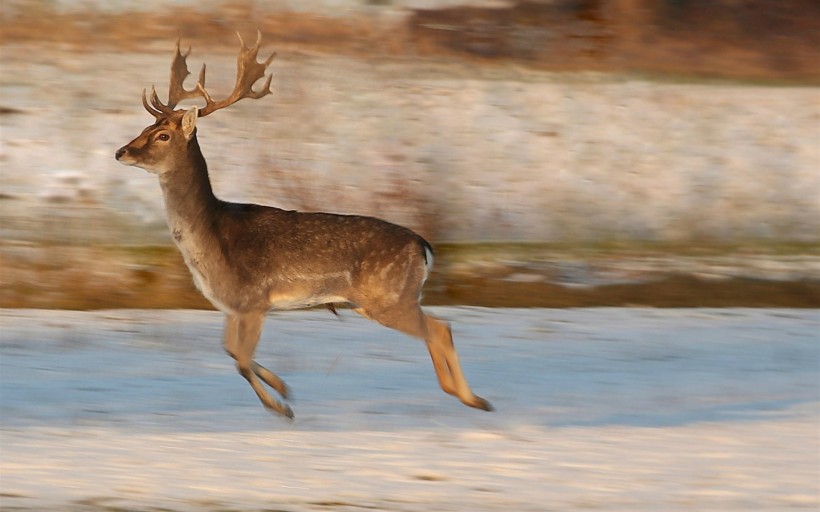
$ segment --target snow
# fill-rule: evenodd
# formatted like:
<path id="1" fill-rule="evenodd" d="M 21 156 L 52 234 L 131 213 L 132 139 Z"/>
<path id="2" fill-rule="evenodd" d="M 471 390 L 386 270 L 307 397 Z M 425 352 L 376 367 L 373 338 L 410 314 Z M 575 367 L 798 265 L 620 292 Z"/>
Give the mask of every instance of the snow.
<path id="1" fill-rule="evenodd" d="M 477 511 L 610 510 L 751 510 L 816 509 L 820 503 L 820 312 L 812 310 L 696 309 L 492 309 L 447 307 L 429 310 L 452 323 L 464 370 L 475 392 L 493 402 L 495 413 L 472 410 L 440 391 L 423 344 L 343 311 L 341 322 L 322 310 L 271 314 L 256 359 L 282 376 L 294 392 L 294 422 L 267 414 L 220 346 L 221 317 L 217 312 L 116 310 L 92 312 L 0 310 L 0 510 L 310 511 L 315 510 Z"/>
<path id="2" fill-rule="evenodd" d="M 412 228 L 435 240 L 548 242 L 560 245 L 663 242 L 675 246 L 688 243 L 742 246 L 751 241 L 764 246 L 820 241 L 818 95 L 816 87 L 645 80 L 631 75 L 549 73 L 511 64 L 482 65 L 425 58 L 388 59 L 318 54 L 278 43 L 275 34 L 265 34 L 263 51 L 280 51 L 272 66 L 274 94 L 259 102 L 240 102 L 223 116 L 206 117 L 198 123 L 198 139 L 208 163 L 214 192 L 222 199 L 306 210 L 373 215 Z M 9 241 L 80 245 L 158 245 L 169 241 L 157 176 L 115 162 L 114 153 L 154 120 L 140 105 L 141 92 L 154 83 L 163 95 L 177 30 L 170 30 L 162 40 L 139 43 L 145 51 L 135 52 L 89 43 L 85 52 L 47 42 L 2 46 L 0 99 L 20 113 L 0 116 L 0 219 L 0 236 Z M 209 87 L 218 94 L 234 87 L 236 39 L 229 33 L 226 39 L 192 43 L 191 70 L 207 61 Z"/>

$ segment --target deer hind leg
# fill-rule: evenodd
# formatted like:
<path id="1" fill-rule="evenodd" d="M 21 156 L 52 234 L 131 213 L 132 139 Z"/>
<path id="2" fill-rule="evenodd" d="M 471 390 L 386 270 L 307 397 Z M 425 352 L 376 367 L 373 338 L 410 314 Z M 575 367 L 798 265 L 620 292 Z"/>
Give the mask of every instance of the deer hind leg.
<path id="1" fill-rule="evenodd" d="M 447 393 L 455 396 L 461 400 L 465 405 L 487 411 L 493 410 L 490 403 L 472 392 L 463 373 L 452 338 L 451 330 L 447 324 L 424 313 L 418 304 L 403 307 L 396 306 L 388 309 L 375 311 L 359 308 L 357 312 L 388 327 L 425 340 L 441 389 Z"/>
<path id="2" fill-rule="evenodd" d="M 260 337 L 262 328 L 265 318 L 265 312 L 236 315 L 228 315 L 226 319 L 223 340 L 226 351 L 235 359 L 238 372 L 247 380 L 265 407 L 272 411 L 293 419 L 293 413 L 290 407 L 271 397 L 262 384 L 260 379 L 277 391 L 284 398 L 288 398 L 289 390 L 283 381 L 272 372 L 254 361 L 253 356 Z"/>
<path id="3" fill-rule="evenodd" d="M 463 403 L 469 406 L 491 412 L 493 408 L 490 403 L 472 392 L 463 373 L 453 341 L 450 327 L 445 323 L 421 312 L 424 321 L 427 334 L 425 340 L 438 376 L 440 384 L 443 390 L 458 397 Z M 453 390 L 448 392 L 448 387 Z"/>

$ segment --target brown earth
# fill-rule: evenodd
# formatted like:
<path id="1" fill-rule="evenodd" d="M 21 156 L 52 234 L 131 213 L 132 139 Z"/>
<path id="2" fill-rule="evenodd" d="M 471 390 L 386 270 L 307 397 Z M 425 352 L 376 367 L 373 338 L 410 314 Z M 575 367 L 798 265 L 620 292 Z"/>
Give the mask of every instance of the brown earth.
<path id="1" fill-rule="evenodd" d="M 786 255 L 742 250 L 688 249 L 675 252 L 669 248 L 572 250 L 535 244 L 470 246 L 441 244 L 437 248 L 436 266 L 425 288 L 425 305 L 465 305 L 491 307 L 582 307 L 607 306 L 702 307 L 775 307 L 820 308 L 820 257 L 815 248 L 805 247 Z M 195 288 L 175 247 L 99 247 L 16 245 L 0 245 L 0 308 L 95 309 L 128 308 L 212 308 Z"/>
<path id="2" fill-rule="evenodd" d="M 413 40 L 426 42 L 428 48 L 445 49 L 458 54 L 478 56 L 490 59 L 513 59 L 522 63 L 545 69 L 651 72 L 736 78 L 781 79 L 817 79 L 820 74 L 820 4 L 809 0 L 665 0 L 560 0 L 555 2 L 521 1 L 498 7 L 458 7 L 415 11 L 409 22 Z"/>
<path id="3" fill-rule="evenodd" d="M 401 10 L 399 16 L 388 16 L 377 10 L 349 14 L 279 11 L 252 1 L 230 0 L 215 7 L 177 6 L 151 12 L 102 12 L 84 9 L 59 12 L 46 2 L 20 1 L 1 10 L 0 45 L 31 43 L 56 44 L 82 51 L 114 48 L 127 51 L 152 51 L 152 41 L 166 41 L 170 32 L 190 42 L 229 39 L 236 30 L 250 34 L 259 27 L 273 45 L 284 48 L 292 44 L 300 50 L 374 57 L 446 56 L 483 62 L 510 61 L 540 69 L 614 71 L 763 80 L 820 81 L 820 3 L 810 0 L 572 0 L 504 2 L 492 5 Z M 392 2 L 377 2 L 387 10 Z"/>

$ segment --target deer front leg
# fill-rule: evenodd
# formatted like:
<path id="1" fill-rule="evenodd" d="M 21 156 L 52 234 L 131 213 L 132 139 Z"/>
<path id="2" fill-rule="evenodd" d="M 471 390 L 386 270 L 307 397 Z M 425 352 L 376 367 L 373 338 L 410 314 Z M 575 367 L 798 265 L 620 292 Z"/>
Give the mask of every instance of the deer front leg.
<path id="1" fill-rule="evenodd" d="M 260 381 L 260 379 L 273 388 L 285 398 L 289 395 L 288 388 L 281 379 L 269 370 L 253 361 L 253 355 L 260 337 L 265 318 L 265 312 L 226 316 L 223 342 L 226 350 L 236 361 L 237 370 L 249 383 L 265 407 L 272 411 L 293 419 L 293 412 L 291 408 L 270 396 Z"/>

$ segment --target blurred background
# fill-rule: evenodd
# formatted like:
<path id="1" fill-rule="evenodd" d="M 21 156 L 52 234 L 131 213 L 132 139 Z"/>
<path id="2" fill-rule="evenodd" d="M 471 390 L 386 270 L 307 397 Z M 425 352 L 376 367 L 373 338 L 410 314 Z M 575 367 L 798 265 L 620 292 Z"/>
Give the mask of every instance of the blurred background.
<path id="1" fill-rule="evenodd" d="M 820 307 L 820 3 L 813 0 L 619 0 L 439 1 L 427 0 L 177 1 L 6 0 L 0 8 L 0 307 L 110 308 L 115 307 L 210 307 L 197 293 L 168 235 L 157 177 L 116 163 L 112 154 L 154 120 L 140 106 L 141 90 L 155 84 L 164 98 L 175 40 L 193 48 L 187 63 L 194 72 L 207 61 L 209 90 L 219 97 L 232 89 L 238 32 L 251 41 L 257 28 L 263 32 L 262 55 L 277 51 L 272 69 L 274 94 L 259 101 L 245 101 L 199 123 L 199 138 L 217 195 L 225 199 L 298 209 L 374 215 L 415 229 L 436 244 L 439 258 L 425 295 L 427 303 L 520 306 L 658 305 Z"/>

